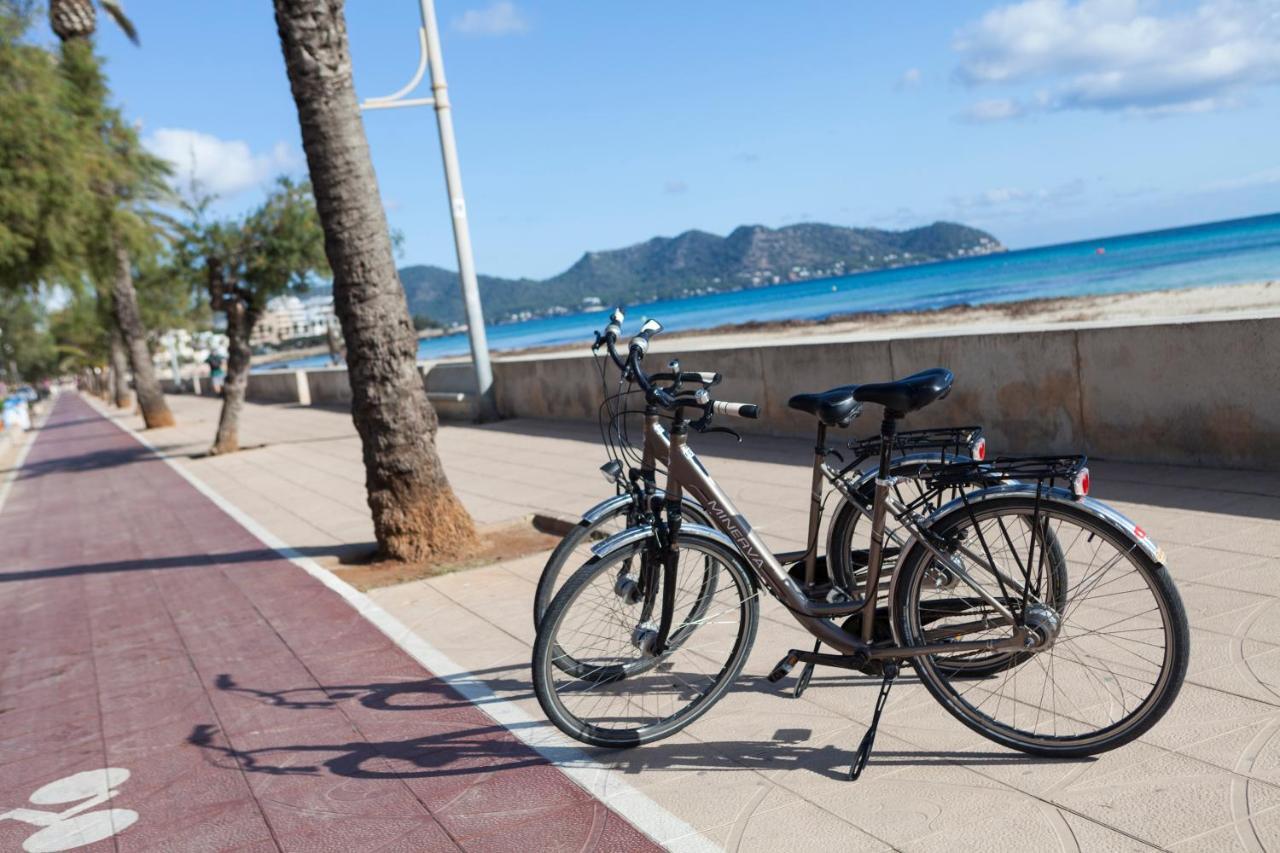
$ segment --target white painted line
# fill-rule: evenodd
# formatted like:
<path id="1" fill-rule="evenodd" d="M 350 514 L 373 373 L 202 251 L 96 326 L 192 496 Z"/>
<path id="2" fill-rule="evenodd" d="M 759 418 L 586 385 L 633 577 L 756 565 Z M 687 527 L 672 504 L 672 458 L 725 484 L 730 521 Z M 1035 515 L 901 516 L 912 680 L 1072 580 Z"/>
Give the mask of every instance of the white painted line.
<path id="1" fill-rule="evenodd" d="M 334 591 L 400 648 L 557 767 L 599 801 L 604 802 L 656 842 L 674 851 L 696 853 L 721 849 L 686 822 L 627 784 L 619 773 L 597 762 L 576 744 L 544 721 L 536 720 L 517 705 L 496 695 L 489 687 L 382 608 L 377 603 L 310 558 L 298 552 L 191 473 L 161 453 L 143 435 L 112 417 L 105 417 L 173 468 L 180 476 L 262 542 Z M 95 400 L 81 396 L 100 414 L 107 415 Z"/>
<path id="2" fill-rule="evenodd" d="M 23 434 L 20 440 L 25 442 L 18 452 L 12 465 L 0 483 L 0 512 L 2 512 L 12 486 L 25 462 L 28 454 L 35 441 L 35 437 L 48 419 L 57 400 L 53 399 L 44 407 L 45 410 L 33 426 L 33 430 Z"/>

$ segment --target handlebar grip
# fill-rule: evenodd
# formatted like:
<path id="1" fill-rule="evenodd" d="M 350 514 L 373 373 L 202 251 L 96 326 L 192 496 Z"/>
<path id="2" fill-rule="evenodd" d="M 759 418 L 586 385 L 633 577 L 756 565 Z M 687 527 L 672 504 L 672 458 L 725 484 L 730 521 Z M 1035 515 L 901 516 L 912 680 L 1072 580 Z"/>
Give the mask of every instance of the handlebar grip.
<path id="1" fill-rule="evenodd" d="M 682 383 L 687 382 L 697 383 L 707 387 L 715 386 L 723 379 L 720 373 L 682 371 L 679 375 L 679 379 Z M 661 372 L 652 374 L 648 377 L 651 382 L 666 382 L 675 381 L 677 377 L 674 372 Z"/>
<path id="2" fill-rule="evenodd" d="M 713 412 L 716 414 L 740 417 L 750 419 L 758 419 L 759 415 L 759 406 L 755 404 L 726 402 L 722 401 L 714 401 L 712 405 Z"/>
<path id="3" fill-rule="evenodd" d="M 604 332 L 604 336 L 609 340 L 616 341 L 621 333 L 621 326 L 625 319 L 624 313 L 620 307 L 616 307 L 609 317 L 610 321 Z"/>
<path id="4" fill-rule="evenodd" d="M 638 350 L 641 356 L 647 353 L 650 338 L 663 330 L 662 324 L 658 321 L 651 318 L 645 321 L 640 330 L 632 339 L 628 347 L 632 351 Z"/>

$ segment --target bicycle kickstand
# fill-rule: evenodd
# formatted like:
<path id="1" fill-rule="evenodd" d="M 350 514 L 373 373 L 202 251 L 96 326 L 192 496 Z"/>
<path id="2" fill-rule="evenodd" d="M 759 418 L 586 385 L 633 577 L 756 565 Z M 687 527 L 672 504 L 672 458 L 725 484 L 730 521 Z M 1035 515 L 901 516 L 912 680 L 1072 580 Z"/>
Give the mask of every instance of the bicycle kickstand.
<path id="1" fill-rule="evenodd" d="M 815 667 L 814 662 L 806 662 L 798 678 L 794 689 L 793 698 L 799 699 L 808 687 L 812 677 Z M 815 642 L 813 651 L 816 655 L 820 650 L 821 640 Z"/>
<path id="2" fill-rule="evenodd" d="M 883 678 L 871 723 L 859 746 L 850 769 L 849 779 L 854 782 L 860 777 L 870 757 L 881 716 L 893 683 L 899 672 L 899 665 L 894 662 L 885 662 Z"/>

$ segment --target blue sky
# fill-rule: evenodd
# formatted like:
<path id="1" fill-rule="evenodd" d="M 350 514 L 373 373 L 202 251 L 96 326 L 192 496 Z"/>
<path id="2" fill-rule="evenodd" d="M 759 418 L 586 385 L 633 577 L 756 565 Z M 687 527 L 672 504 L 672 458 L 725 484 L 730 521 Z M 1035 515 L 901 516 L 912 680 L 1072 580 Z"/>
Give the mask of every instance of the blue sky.
<path id="1" fill-rule="evenodd" d="M 987 228 L 1011 247 L 1029 246 L 1280 210 L 1280 0 L 1031 0 L 1027 2 L 783 3 L 750 0 L 640 3 L 569 0 L 437 0 L 477 265 L 483 273 L 542 277 L 561 271 L 583 254 L 695 228 L 722 234 L 745 222 L 776 226 L 805 220 L 899 229 L 946 218 Z M 186 2 L 130 0 L 125 5 L 143 37 L 137 49 L 103 19 L 99 44 L 117 95 L 153 149 L 182 161 L 197 153 L 196 169 L 232 212 L 254 203 L 273 174 L 306 170 L 269 2 L 262 0 Z M 433 113 L 420 109 L 368 112 L 365 120 L 385 205 L 405 240 L 402 262 L 455 267 Z M 359 95 L 386 95 L 406 82 L 416 63 L 414 0 L 352 0 L 347 9 Z"/>

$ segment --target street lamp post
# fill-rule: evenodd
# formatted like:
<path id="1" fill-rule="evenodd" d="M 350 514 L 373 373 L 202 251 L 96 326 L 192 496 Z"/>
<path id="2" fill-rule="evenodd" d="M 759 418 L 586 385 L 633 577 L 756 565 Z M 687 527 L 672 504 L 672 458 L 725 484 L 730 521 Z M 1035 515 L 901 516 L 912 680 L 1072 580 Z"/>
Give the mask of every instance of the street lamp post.
<path id="1" fill-rule="evenodd" d="M 391 95 L 363 100 L 361 109 L 379 109 L 430 105 L 435 109 L 451 215 L 471 353 L 477 387 L 478 414 L 481 421 L 494 420 L 497 415 L 486 334 L 474 263 L 442 56 L 433 0 L 419 0 L 422 24 L 419 31 L 420 55 L 418 68 L 408 84 Z M 407 98 L 429 70 L 432 95 L 428 98 Z"/>

